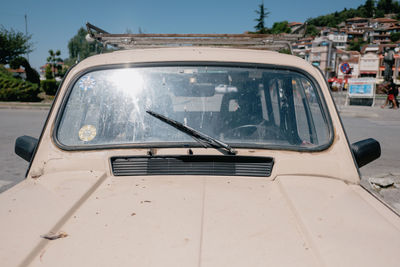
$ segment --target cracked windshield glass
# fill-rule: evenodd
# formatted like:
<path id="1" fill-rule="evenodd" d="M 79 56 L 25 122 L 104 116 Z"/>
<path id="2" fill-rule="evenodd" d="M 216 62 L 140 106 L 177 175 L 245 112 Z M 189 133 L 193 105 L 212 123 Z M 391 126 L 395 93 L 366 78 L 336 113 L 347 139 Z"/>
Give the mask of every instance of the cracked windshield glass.
<path id="1" fill-rule="evenodd" d="M 99 70 L 88 73 L 80 77 L 73 86 L 64 109 L 56 134 L 57 140 L 62 146 L 73 147 L 110 146 L 117 145 L 153 144 L 163 146 L 189 145 L 196 146 L 200 145 L 189 136 L 151 116 L 145 111 L 152 111 L 179 122 L 209 136 L 238 147 L 254 147 L 315 148 L 328 144 L 330 139 L 328 121 L 324 113 L 316 87 L 307 77 L 295 71 L 264 68 L 213 66 L 170 66 L 166 67 L 143 67 Z"/>

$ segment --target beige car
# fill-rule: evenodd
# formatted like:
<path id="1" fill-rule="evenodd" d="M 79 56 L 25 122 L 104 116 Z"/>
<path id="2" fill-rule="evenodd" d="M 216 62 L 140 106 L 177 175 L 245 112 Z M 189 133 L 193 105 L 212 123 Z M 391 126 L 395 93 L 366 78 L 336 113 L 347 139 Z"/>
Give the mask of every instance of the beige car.
<path id="1" fill-rule="evenodd" d="M 25 136 L 16 141 L 16 153 L 31 163 L 24 181 L 0 195 L 0 266 L 203 266 L 253 266 L 400 266 L 400 217 L 361 186 L 359 168 L 380 156 L 380 144 L 371 138 L 350 146 L 324 77 L 319 70 L 298 57 L 273 52 L 242 49 L 195 47 L 172 47 L 120 51 L 89 57 L 71 69 L 61 85 L 39 140 Z"/>

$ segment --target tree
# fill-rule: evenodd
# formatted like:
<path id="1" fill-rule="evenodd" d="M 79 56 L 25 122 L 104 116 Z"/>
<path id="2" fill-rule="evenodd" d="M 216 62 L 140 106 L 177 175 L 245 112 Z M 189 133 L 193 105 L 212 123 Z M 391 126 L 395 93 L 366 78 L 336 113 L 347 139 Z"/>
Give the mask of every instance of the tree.
<path id="1" fill-rule="evenodd" d="M 25 102 L 38 101 L 42 100 L 38 97 L 38 93 L 40 93 L 40 89 L 38 85 L 24 80 L 13 77 L 11 73 L 4 67 L 0 65 L 0 101 L 23 101 Z"/>
<path id="2" fill-rule="evenodd" d="M 361 38 L 357 38 L 355 39 L 350 41 L 347 50 L 352 51 L 356 51 L 360 52 L 362 47 L 367 43 Z"/>
<path id="3" fill-rule="evenodd" d="M 379 18 L 384 17 L 385 13 L 384 10 L 378 9 L 377 9 L 375 13 L 375 18 Z"/>
<path id="4" fill-rule="evenodd" d="M 395 13 L 399 12 L 399 5 L 397 1 L 395 2 L 394 2 L 391 0 L 379 0 L 377 4 L 377 10 L 379 10 L 383 11 L 384 14 Z"/>
<path id="5" fill-rule="evenodd" d="M 0 31 L 0 64 L 9 64 L 12 60 L 21 56 L 22 55 L 33 51 L 32 48 L 32 44 L 28 41 L 30 41 L 31 37 L 30 35 L 24 35 L 23 33 L 12 30 L 8 30 L 1 26 Z"/>
<path id="6" fill-rule="evenodd" d="M 75 62 L 75 61 L 84 59 L 92 55 L 100 53 L 103 49 L 103 48 L 102 44 L 98 43 L 97 41 L 90 43 L 86 40 L 86 36 L 88 33 L 82 26 L 78 31 L 76 35 L 72 37 L 68 43 L 69 55 L 69 61 Z"/>
<path id="7" fill-rule="evenodd" d="M 317 28 L 316 26 L 312 25 L 306 25 L 306 35 L 313 36 L 317 36 L 320 32 Z"/>
<path id="8" fill-rule="evenodd" d="M 376 8 L 376 0 L 366 0 L 365 5 L 360 5 L 357 9 L 351 8 L 349 9 L 345 8 L 341 11 L 337 11 L 327 15 L 319 16 L 315 18 L 311 18 L 307 20 L 308 25 L 313 25 L 319 27 L 337 27 L 341 23 L 351 18 L 358 17 L 363 17 L 372 18 L 373 16 L 378 17 L 383 17 L 385 12 Z M 400 8 L 397 1 L 391 4 L 392 7 L 390 9 L 395 13 L 398 8 L 400 13 Z M 392 2 L 388 0 L 380 0 L 382 7 L 382 3 L 387 1 Z"/>
<path id="9" fill-rule="evenodd" d="M 51 68 L 53 79 L 56 75 L 55 71 L 57 68 L 57 70 L 58 75 L 61 71 L 62 67 L 59 63 L 63 61 L 62 60 L 59 56 L 61 55 L 60 49 L 55 52 L 53 50 L 49 50 L 49 52 L 50 56 L 47 58 L 47 62 L 48 62 Z"/>
<path id="10" fill-rule="evenodd" d="M 45 78 L 46 80 L 50 80 L 54 79 L 54 77 L 51 65 L 50 64 L 46 66 L 45 71 Z"/>
<path id="11" fill-rule="evenodd" d="M 280 22 L 276 22 L 274 23 L 272 28 L 271 31 L 272 34 L 286 33 L 290 33 L 291 31 L 291 30 L 288 25 L 288 21 L 284 21 Z"/>
<path id="12" fill-rule="evenodd" d="M 374 16 L 375 12 L 375 0 L 366 0 L 365 4 L 364 5 L 365 10 L 366 14 L 365 15 L 370 18 L 372 18 Z"/>
<path id="13" fill-rule="evenodd" d="M 263 3 L 259 5 L 259 10 L 254 11 L 259 15 L 259 18 L 254 20 L 258 22 L 256 26 L 255 25 L 256 33 L 264 34 L 268 32 L 268 30 L 265 26 L 264 22 L 270 13 L 271 12 L 267 12 L 267 10 L 264 6 L 264 3 Z"/>
<path id="14" fill-rule="evenodd" d="M 390 38 L 392 42 L 396 42 L 400 40 L 400 32 L 395 32 L 397 33 L 391 33 Z"/>
<path id="15" fill-rule="evenodd" d="M 39 86 L 40 86 L 40 77 L 37 71 L 31 67 L 27 59 L 23 57 L 19 57 L 14 59 L 9 63 L 11 68 L 16 69 L 18 69 L 21 65 L 25 70 L 26 76 L 26 80 Z"/>

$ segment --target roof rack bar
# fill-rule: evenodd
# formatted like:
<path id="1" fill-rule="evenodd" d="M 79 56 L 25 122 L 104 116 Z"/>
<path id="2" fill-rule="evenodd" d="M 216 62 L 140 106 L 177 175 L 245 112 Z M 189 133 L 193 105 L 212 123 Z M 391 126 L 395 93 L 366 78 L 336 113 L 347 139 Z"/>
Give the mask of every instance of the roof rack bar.
<path id="1" fill-rule="evenodd" d="M 93 34 L 92 30 L 94 30 L 98 32 L 98 33 L 105 34 L 110 34 L 104 30 L 93 25 L 88 22 L 86 24 L 88 33 L 93 37 L 94 34 Z"/>
<path id="2" fill-rule="evenodd" d="M 291 42 L 295 41 L 302 37 L 302 35 L 284 34 L 277 35 L 263 34 L 111 34 L 89 23 L 86 24 L 90 36 L 94 39 L 106 45 L 111 45 L 115 47 L 126 49 L 145 48 L 187 46 L 204 46 L 227 47 L 259 49 L 279 51 L 286 48 L 291 54 L 292 52 Z"/>
<path id="3" fill-rule="evenodd" d="M 245 37 L 252 38 L 270 38 L 273 36 L 277 37 L 280 36 L 284 37 L 287 36 L 292 36 L 288 34 L 279 35 L 263 34 L 111 34 L 104 32 L 101 34 L 104 36 L 112 37 L 110 36 L 117 37 L 185 37 L 183 38 L 192 37 L 196 37 L 201 38 L 208 37 L 212 38 L 219 37 L 227 37 L 236 38 L 234 37 L 241 38 Z M 296 39 L 301 36 L 293 35 Z"/>

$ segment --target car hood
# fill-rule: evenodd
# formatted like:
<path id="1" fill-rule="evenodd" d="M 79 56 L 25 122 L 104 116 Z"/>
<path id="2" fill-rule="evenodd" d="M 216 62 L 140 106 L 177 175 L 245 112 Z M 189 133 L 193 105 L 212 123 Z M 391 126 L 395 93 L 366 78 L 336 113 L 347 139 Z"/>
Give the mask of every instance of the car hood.
<path id="1" fill-rule="evenodd" d="M 55 177 L 42 177 L 35 181 L 27 181 L 0 195 L 2 217 L 0 243 L 0 260 L 8 266 L 131 266 L 343 266 L 398 266 L 397 252 L 400 245 L 400 226 L 398 217 L 358 185 L 348 185 L 341 181 L 327 178 L 296 176 L 283 176 L 273 180 L 245 177 L 160 176 L 114 177 L 103 174 L 73 174 L 71 179 L 66 179 L 66 174 Z M 49 240 L 39 237 L 49 232 L 66 234 L 64 238 Z M 41 200 L 32 199 L 32 189 Z"/>

